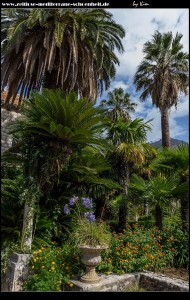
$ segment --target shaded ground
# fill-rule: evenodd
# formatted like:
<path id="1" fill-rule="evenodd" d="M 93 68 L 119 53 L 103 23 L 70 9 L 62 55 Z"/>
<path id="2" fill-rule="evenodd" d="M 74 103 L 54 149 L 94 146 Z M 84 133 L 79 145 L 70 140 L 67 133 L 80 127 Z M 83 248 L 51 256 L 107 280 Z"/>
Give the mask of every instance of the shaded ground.
<path id="1" fill-rule="evenodd" d="M 174 278 L 183 279 L 181 280 L 189 281 L 189 270 L 185 269 L 179 269 L 171 268 L 167 268 L 161 273 L 160 274 L 163 274 L 169 277 Z M 159 274 L 159 272 L 157 273 Z"/>

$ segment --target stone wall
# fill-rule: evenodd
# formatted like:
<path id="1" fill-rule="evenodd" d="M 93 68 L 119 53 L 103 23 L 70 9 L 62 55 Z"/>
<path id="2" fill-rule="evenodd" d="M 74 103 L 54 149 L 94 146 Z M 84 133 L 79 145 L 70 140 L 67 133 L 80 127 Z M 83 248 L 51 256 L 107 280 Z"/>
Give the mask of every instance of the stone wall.
<path id="1" fill-rule="evenodd" d="M 1 111 L 1 153 L 8 149 L 8 148 L 12 146 L 12 139 L 11 135 L 8 135 L 7 130 L 7 124 L 11 121 L 13 121 L 17 119 L 21 114 L 14 111 L 9 111 L 5 109 L 2 108 Z"/>
<path id="2" fill-rule="evenodd" d="M 179 292 L 177 291 L 184 292 L 189 292 L 189 282 L 180 279 L 172 278 L 168 277 L 164 275 L 152 272 L 146 271 L 145 272 L 127 273 L 129 274 L 119 275 L 113 274 L 108 276 L 103 274 L 100 275 L 101 279 L 98 283 L 93 284 L 89 284 L 81 282 L 79 277 L 76 281 L 72 279 L 70 281 L 73 285 L 66 290 L 71 291 L 83 291 L 83 292 L 87 291 L 104 292 L 104 291 L 109 292 L 128 292 L 128 288 L 133 285 L 142 288 L 146 291 L 158 291 Z"/>
<path id="3" fill-rule="evenodd" d="M 145 271 L 147 272 L 144 272 L 140 273 L 140 279 L 139 283 L 140 287 L 147 289 L 145 290 L 148 291 L 179 291 L 188 292 L 189 290 L 189 283 L 181 279 L 171 278 L 161 274 L 157 274 L 153 272 Z"/>

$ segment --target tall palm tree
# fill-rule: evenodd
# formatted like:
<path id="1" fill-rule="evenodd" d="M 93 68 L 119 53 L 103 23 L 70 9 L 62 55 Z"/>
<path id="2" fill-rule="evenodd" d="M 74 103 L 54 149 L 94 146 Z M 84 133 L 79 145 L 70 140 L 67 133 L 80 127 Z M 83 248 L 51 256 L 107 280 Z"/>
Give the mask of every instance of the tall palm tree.
<path id="1" fill-rule="evenodd" d="M 100 104 L 103 107 L 108 109 L 108 113 L 110 116 L 113 122 L 117 122 L 120 116 L 124 121 L 128 121 L 130 120 L 130 116 L 129 114 L 130 112 L 134 112 L 137 105 L 136 103 L 132 102 L 131 103 L 130 94 L 128 93 L 124 93 L 124 92 L 123 88 L 119 87 L 121 88 L 114 88 L 114 90 L 113 91 L 108 93 L 108 100 L 102 100 Z"/>
<path id="2" fill-rule="evenodd" d="M 146 42 L 143 49 L 144 58 L 138 67 L 134 78 L 134 82 L 137 91 L 144 90 L 139 98 L 143 101 L 150 96 L 152 99 L 152 104 L 159 108 L 161 115 L 162 143 L 162 147 L 170 147 L 169 119 L 169 109 L 173 106 L 177 107 L 180 93 L 184 93 L 187 94 L 188 90 L 188 61 L 189 55 L 185 52 L 182 51 L 183 45 L 181 44 L 182 34 L 178 33 L 177 32 L 174 38 L 172 32 L 162 33 L 156 31 L 151 40 Z"/>
<path id="3" fill-rule="evenodd" d="M 45 9 L 39 8 L 22 10 L 16 9 L 2 9 L 3 20 L 2 21 L 3 38 L 2 57 L 2 89 L 8 87 L 8 92 L 5 103 L 5 107 L 10 103 L 14 103 L 16 95 L 20 94 L 19 104 L 23 97 L 27 99 L 33 89 L 41 90 L 41 86 L 52 89 L 59 88 L 68 93 L 73 90 L 81 95 L 79 97 L 88 97 L 89 101 L 95 101 L 98 94 L 109 87 L 111 79 L 115 77 L 116 70 L 115 65 L 120 63 L 114 52 L 115 47 L 122 54 L 123 48 L 121 41 L 125 34 L 123 27 L 116 23 L 113 19 L 111 13 L 103 9 L 67 9 L 63 8 L 53 9 Z"/>
<path id="4" fill-rule="evenodd" d="M 156 171 L 162 172 L 168 176 L 175 173 L 178 178 L 178 184 L 175 191 L 174 196 L 180 200 L 181 206 L 181 212 L 182 228 L 184 232 L 189 232 L 189 201 L 188 197 L 189 181 L 189 145 L 180 144 L 176 149 L 169 148 L 171 149 L 164 149 L 158 153 L 158 155 L 151 164 L 153 169 Z"/>
<path id="5" fill-rule="evenodd" d="M 100 130 L 106 126 L 107 122 L 106 118 L 102 113 L 102 109 L 95 107 L 85 99 L 78 99 L 77 94 L 73 92 L 66 96 L 61 90 L 48 90 L 44 89 L 41 93 L 33 92 L 29 100 L 24 102 L 23 111 L 23 118 L 18 120 L 11 125 L 10 133 L 15 133 L 20 135 L 17 144 L 3 154 L 6 158 L 7 152 L 14 153 L 23 161 L 23 170 L 26 180 L 26 186 L 29 187 L 26 197 L 24 222 L 23 223 L 23 249 L 30 249 L 32 241 L 34 205 L 41 194 L 48 194 L 59 179 L 59 175 L 67 166 L 72 154 L 76 152 L 80 152 L 83 147 L 89 146 L 102 151 L 108 145 L 104 138 L 101 137 Z"/>
<path id="6" fill-rule="evenodd" d="M 123 188 L 123 192 L 124 196 L 120 204 L 119 211 L 119 230 L 122 230 L 126 228 L 127 214 L 127 208 L 128 188 L 130 177 L 133 171 L 134 167 L 136 168 L 141 166 L 146 163 L 147 156 L 155 152 L 155 149 L 150 145 L 146 143 L 146 132 L 151 129 L 149 122 L 145 122 L 141 119 L 136 119 L 125 124 L 120 118 L 118 124 L 112 124 L 109 130 L 109 134 L 115 146 L 115 150 L 111 156 L 112 159 L 114 172 L 117 174 L 117 179 L 119 183 Z"/>

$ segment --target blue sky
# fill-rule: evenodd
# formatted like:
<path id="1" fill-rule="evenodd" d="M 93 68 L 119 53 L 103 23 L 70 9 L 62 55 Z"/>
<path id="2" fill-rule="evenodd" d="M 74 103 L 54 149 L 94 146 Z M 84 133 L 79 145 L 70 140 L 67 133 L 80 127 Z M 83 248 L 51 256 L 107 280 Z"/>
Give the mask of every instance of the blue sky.
<path id="1" fill-rule="evenodd" d="M 121 9 L 115 8 L 113 9 L 107 9 L 112 13 L 114 20 L 125 28 L 126 32 L 126 36 L 122 41 L 125 50 L 123 54 L 116 53 L 120 61 L 120 66 L 117 66 L 117 74 L 115 79 L 111 84 L 110 88 L 98 99 L 98 104 L 101 99 L 107 99 L 107 93 L 117 87 L 121 87 L 131 95 L 131 100 L 138 104 L 136 112 L 132 114 L 132 119 L 137 118 L 143 118 L 147 121 L 153 118 L 152 125 L 152 132 L 147 133 L 147 138 L 149 142 L 161 139 L 161 119 L 159 109 L 152 107 L 151 98 L 147 99 L 146 102 L 140 102 L 139 98 L 140 94 L 136 92 L 133 83 L 133 77 L 140 62 L 142 61 L 143 55 L 142 51 L 143 45 L 146 41 L 151 39 L 155 31 L 165 32 L 172 31 L 173 35 L 175 35 L 177 31 L 183 34 L 181 41 L 184 46 L 183 51 L 189 52 L 189 9 L 153 9 L 123 8 Z M 169 120 L 170 124 L 170 137 L 189 142 L 189 96 L 180 95 L 180 99 L 176 111 L 175 107 L 171 108 Z"/>

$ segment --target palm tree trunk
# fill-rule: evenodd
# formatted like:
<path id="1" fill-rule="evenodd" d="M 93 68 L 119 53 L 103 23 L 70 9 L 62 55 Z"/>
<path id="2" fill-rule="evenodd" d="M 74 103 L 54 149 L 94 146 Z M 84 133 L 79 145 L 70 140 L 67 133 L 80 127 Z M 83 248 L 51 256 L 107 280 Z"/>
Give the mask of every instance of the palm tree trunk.
<path id="1" fill-rule="evenodd" d="M 47 71 L 45 72 L 44 79 L 43 88 L 54 89 L 54 90 L 59 87 L 56 86 L 57 72 L 54 70 L 52 70 L 51 73 Z"/>
<path id="2" fill-rule="evenodd" d="M 181 201 L 181 214 L 182 226 L 182 230 L 185 232 L 189 232 L 189 202 L 188 198 L 182 198 Z"/>
<path id="3" fill-rule="evenodd" d="M 125 199 L 123 199 L 120 205 L 119 209 L 119 213 L 118 218 L 119 216 L 118 224 L 118 228 L 120 232 L 124 230 L 126 230 L 127 220 L 128 206 L 127 202 L 128 190 L 129 172 L 128 167 L 126 164 L 121 164 L 120 173 L 120 177 L 119 182 L 120 180 L 120 184 L 124 189 Z"/>
<path id="4" fill-rule="evenodd" d="M 54 90 L 58 88 L 61 88 L 61 86 L 58 86 L 57 83 L 57 78 L 59 62 L 59 52 L 57 48 L 56 49 L 56 55 L 53 68 L 51 71 L 51 74 L 50 72 L 46 70 L 44 76 L 43 88 L 51 89 L 55 89 Z"/>
<path id="5" fill-rule="evenodd" d="M 163 224 L 163 218 L 162 209 L 159 204 L 156 204 L 155 209 L 155 222 L 156 220 L 155 224 L 157 228 L 158 226 L 159 230 L 162 230 Z"/>
<path id="6" fill-rule="evenodd" d="M 119 210 L 119 215 L 118 228 L 119 232 L 123 232 L 121 231 L 126 230 L 127 216 L 128 205 L 127 204 L 126 199 L 122 201 L 124 202 L 120 205 Z"/>
<path id="7" fill-rule="evenodd" d="M 161 111 L 161 121 L 162 137 L 162 147 L 168 147 L 169 149 L 170 145 L 170 138 L 169 123 L 169 119 L 168 108 L 162 108 Z"/>
<path id="8" fill-rule="evenodd" d="M 97 202 L 96 200 L 96 206 L 95 213 L 96 219 L 98 219 L 105 220 L 106 210 L 106 206 L 105 199 L 101 198 L 97 199 L 96 198 Z"/>

